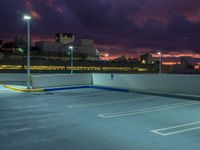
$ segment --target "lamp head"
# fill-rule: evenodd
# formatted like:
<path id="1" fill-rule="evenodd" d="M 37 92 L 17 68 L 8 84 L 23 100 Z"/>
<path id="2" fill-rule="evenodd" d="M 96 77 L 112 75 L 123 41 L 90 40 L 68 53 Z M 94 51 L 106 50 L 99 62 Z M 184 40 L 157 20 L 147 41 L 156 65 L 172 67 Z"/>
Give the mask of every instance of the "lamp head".
<path id="1" fill-rule="evenodd" d="M 73 49 L 74 47 L 73 46 L 69 46 L 69 49 Z"/>
<path id="2" fill-rule="evenodd" d="M 28 15 L 24 15 L 23 19 L 24 17 L 24 20 L 30 20 L 31 18 L 32 17 Z"/>

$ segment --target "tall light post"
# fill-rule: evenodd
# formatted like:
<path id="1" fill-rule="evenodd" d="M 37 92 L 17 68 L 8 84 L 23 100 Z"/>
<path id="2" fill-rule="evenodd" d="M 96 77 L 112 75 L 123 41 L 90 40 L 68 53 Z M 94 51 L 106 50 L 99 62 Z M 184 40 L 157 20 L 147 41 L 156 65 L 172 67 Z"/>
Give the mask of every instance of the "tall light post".
<path id="1" fill-rule="evenodd" d="M 27 15 L 24 15 L 24 20 L 28 21 L 27 22 L 27 89 L 30 89 L 31 87 L 31 81 L 30 66 L 30 24 L 31 16 Z"/>
<path id="2" fill-rule="evenodd" d="M 73 51 L 74 47 L 73 46 L 69 46 L 69 48 L 71 51 L 71 74 L 73 74 Z"/>
<path id="3" fill-rule="evenodd" d="M 157 53 L 159 56 L 159 74 L 162 74 L 162 51 L 158 51 Z"/>
<path id="4" fill-rule="evenodd" d="M 22 56 L 21 62 L 22 70 L 24 70 L 24 50 L 21 48 L 17 48 L 17 49 L 21 54 L 21 58 Z"/>

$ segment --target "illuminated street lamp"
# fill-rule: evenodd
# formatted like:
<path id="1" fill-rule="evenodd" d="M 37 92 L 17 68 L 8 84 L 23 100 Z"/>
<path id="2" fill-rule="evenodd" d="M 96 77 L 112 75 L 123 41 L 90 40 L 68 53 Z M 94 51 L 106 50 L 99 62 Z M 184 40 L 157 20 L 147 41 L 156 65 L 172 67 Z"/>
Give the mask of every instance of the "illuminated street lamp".
<path id="1" fill-rule="evenodd" d="M 157 53 L 159 56 L 159 74 L 162 74 L 162 51 L 158 51 Z"/>
<path id="2" fill-rule="evenodd" d="M 24 18 L 23 16 L 24 20 L 28 21 L 27 22 L 27 89 L 30 89 L 31 87 L 31 83 L 30 85 L 31 81 L 30 66 L 30 24 L 31 16 L 27 15 L 24 15 Z"/>
<path id="3" fill-rule="evenodd" d="M 73 51 L 74 47 L 73 46 L 69 46 L 69 48 L 71 51 L 71 74 L 73 74 Z"/>

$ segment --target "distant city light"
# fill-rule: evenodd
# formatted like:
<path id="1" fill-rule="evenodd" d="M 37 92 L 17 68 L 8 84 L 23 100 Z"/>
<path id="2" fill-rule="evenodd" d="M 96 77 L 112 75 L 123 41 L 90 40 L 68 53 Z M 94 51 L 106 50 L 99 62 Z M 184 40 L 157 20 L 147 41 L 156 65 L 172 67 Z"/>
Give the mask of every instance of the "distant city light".
<path id="1" fill-rule="evenodd" d="M 31 66 L 31 70 L 50 70 L 48 71 L 53 70 L 71 70 L 71 69 L 79 71 L 92 71 L 90 70 L 95 71 L 95 70 L 98 71 L 126 71 L 147 72 L 148 70 L 147 68 L 137 67 L 102 67 L 98 66 L 100 67 L 86 66 L 56 66 L 53 65 L 49 66 Z M 21 70 L 22 68 L 22 66 L 20 65 L 0 65 L 0 70 Z M 27 67 L 25 64 L 24 68 L 27 69 Z"/>
<path id="2" fill-rule="evenodd" d="M 142 60 L 142 64 L 146 64 L 146 61 L 144 60 Z"/>
<path id="3" fill-rule="evenodd" d="M 69 46 L 69 49 L 73 49 L 74 47 L 73 46 Z"/>
<path id="4" fill-rule="evenodd" d="M 159 55 L 161 55 L 163 53 L 159 51 L 159 52 L 156 53 Z"/>
<path id="5" fill-rule="evenodd" d="M 108 62 L 109 58 L 109 54 L 107 52 L 105 55 L 105 58 Z"/>
<path id="6" fill-rule="evenodd" d="M 109 56 L 108 52 L 107 54 L 106 52 L 105 57 L 108 58 Z"/>
<path id="7" fill-rule="evenodd" d="M 22 53 L 25 51 L 21 48 L 18 48 L 16 49 Z"/>

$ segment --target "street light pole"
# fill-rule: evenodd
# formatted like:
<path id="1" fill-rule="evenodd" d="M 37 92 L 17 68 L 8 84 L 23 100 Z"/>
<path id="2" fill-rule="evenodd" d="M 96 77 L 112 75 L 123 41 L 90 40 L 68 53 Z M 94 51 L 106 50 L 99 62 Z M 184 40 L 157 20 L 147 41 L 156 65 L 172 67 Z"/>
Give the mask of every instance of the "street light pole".
<path id="1" fill-rule="evenodd" d="M 159 55 L 159 74 L 162 74 L 162 52 L 160 51 L 156 53 Z"/>
<path id="2" fill-rule="evenodd" d="M 24 18 L 25 21 L 26 19 L 27 23 L 27 89 L 31 89 L 31 80 L 30 65 L 30 24 L 31 16 L 25 15 Z"/>
<path id="3" fill-rule="evenodd" d="M 73 74 L 73 49 L 74 47 L 73 46 L 69 46 L 69 48 L 71 51 L 71 74 Z"/>

